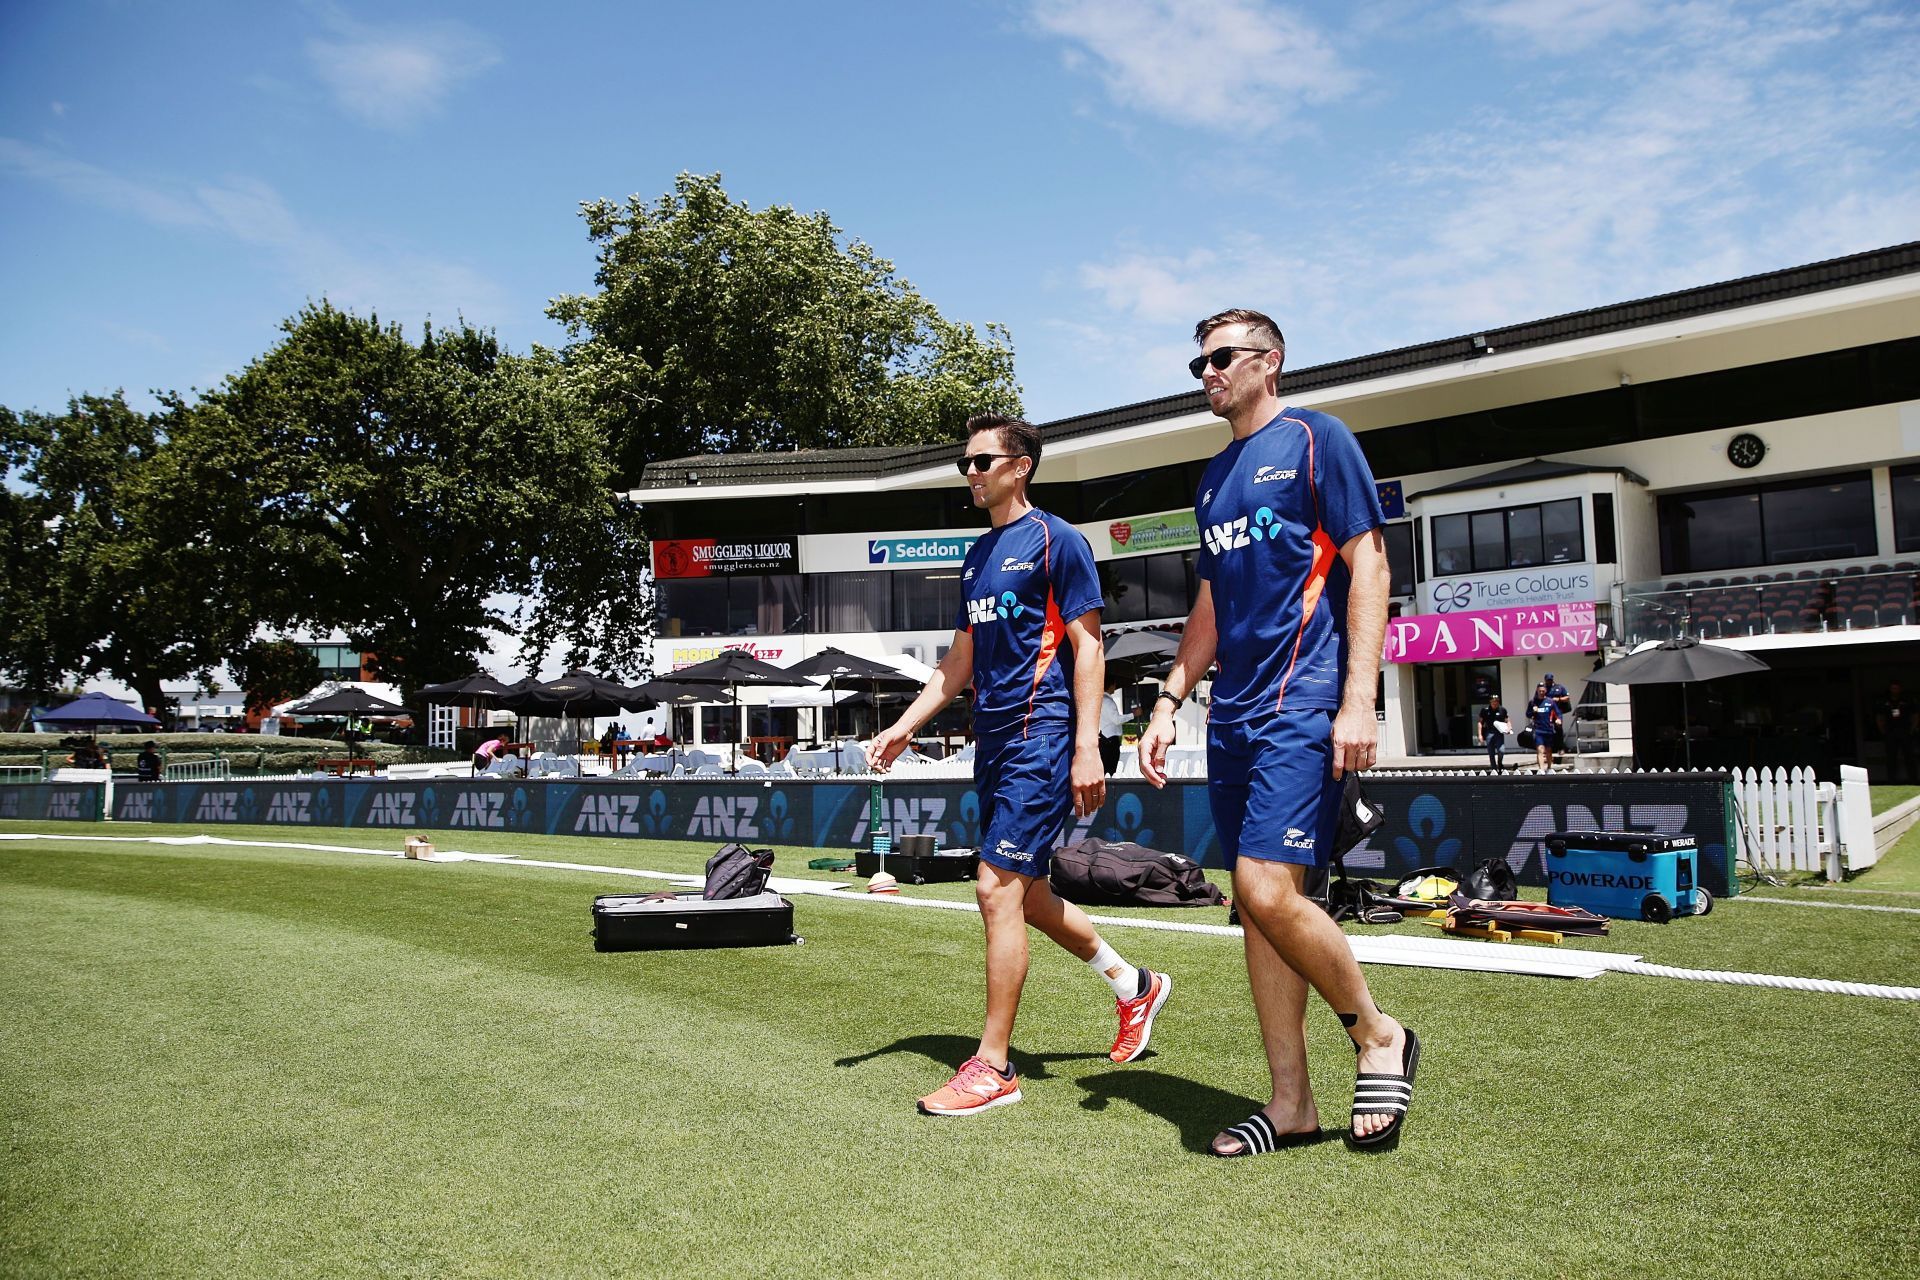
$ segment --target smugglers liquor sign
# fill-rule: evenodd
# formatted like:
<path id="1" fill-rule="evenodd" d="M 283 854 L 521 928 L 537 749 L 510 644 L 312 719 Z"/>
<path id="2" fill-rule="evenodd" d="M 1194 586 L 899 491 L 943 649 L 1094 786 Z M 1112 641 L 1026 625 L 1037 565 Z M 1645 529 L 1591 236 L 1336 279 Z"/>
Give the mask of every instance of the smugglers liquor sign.
<path id="1" fill-rule="evenodd" d="M 681 579 L 749 573 L 798 573 L 797 540 L 788 537 L 756 541 L 730 541 L 719 539 L 657 540 L 652 543 L 652 567 L 657 579 Z"/>

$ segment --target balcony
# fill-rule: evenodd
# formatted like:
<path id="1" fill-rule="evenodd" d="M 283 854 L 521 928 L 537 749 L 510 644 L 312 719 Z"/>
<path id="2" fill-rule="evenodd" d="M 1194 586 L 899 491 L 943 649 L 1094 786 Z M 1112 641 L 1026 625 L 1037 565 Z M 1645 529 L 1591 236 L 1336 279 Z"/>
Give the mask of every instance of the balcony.
<path id="1" fill-rule="evenodd" d="M 1904 561 L 1682 579 L 1625 584 L 1622 639 L 1630 645 L 1686 634 L 1712 639 L 1765 635 L 1839 633 L 1916 623 L 1916 581 L 1920 565 Z"/>

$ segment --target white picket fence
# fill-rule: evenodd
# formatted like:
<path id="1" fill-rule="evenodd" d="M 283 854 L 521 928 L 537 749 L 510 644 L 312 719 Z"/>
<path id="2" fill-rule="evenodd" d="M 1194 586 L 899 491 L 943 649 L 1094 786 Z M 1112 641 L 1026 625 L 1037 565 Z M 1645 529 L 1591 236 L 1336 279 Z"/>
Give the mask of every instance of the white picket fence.
<path id="1" fill-rule="evenodd" d="M 1843 765 L 1840 785 L 1817 781 L 1808 768 L 1733 771 L 1740 859 L 1760 871 L 1824 872 L 1832 881 L 1841 879 L 1845 871 L 1858 871 L 1878 861 L 1866 770 Z"/>
<path id="2" fill-rule="evenodd" d="M 230 778 L 230 762 L 223 757 L 198 761 L 171 763 L 164 766 L 163 781 L 224 781 Z"/>

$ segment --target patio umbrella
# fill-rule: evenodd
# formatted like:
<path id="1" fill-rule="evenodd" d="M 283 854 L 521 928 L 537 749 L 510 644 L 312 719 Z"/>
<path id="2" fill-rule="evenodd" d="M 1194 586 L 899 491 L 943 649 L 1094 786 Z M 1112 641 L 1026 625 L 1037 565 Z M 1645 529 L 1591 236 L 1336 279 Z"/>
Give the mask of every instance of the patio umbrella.
<path id="1" fill-rule="evenodd" d="M 849 653 L 829 645 L 811 656 L 784 668 L 790 674 L 829 679 L 836 713 L 838 705 L 838 681 L 844 677 L 854 684 L 866 684 L 872 696 L 877 699 L 880 688 L 917 689 L 924 683 L 884 662 Z M 836 753 L 836 772 L 838 772 L 838 758 Z"/>
<path id="2" fill-rule="evenodd" d="M 1687 766 L 1691 765 L 1690 717 L 1687 706 L 1687 686 L 1695 682 L 1768 670 L 1766 663 L 1746 652 L 1702 643 L 1692 635 L 1673 638 L 1642 649 L 1593 671 L 1587 679 L 1598 682 L 1629 685 L 1678 683 L 1682 686 L 1683 710 L 1682 735 Z"/>
<path id="3" fill-rule="evenodd" d="M 156 726 L 161 722 L 144 711 L 102 693 L 95 692 L 83 695 L 50 712 L 34 717 L 39 723 L 65 727 L 126 726 Z"/>
<path id="4" fill-rule="evenodd" d="M 346 686 L 308 702 L 290 707 L 290 713 L 297 716 L 371 716 L 394 717 L 412 714 L 408 709 L 376 697 L 357 687 Z"/>
<path id="5" fill-rule="evenodd" d="M 1179 634 L 1165 631 L 1127 631 L 1108 638 L 1105 643 L 1106 658 L 1111 661 L 1150 658 L 1170 657 L 1177 653 L 1181 638 Z"/>
<path id="6" fill-rule="evenodd" d="M 483 671 L 477 671 L 468 676 L 422 687 L 419 692 L 422 699 L 430 704 L 464 706 L 470 709 L 474 723 L 478 725 L 481 710 L 502 705 L 505 700 L 522 691 L 532 682 L 524 681 L 511 684 L 497 680 Z"/>
<path id="7" fill-rule="evenodd" d="M 581 670 L 571 670 L 552 680 L 531 683 L 501 700 L 501 705 L 517 712 L 585 718 L 613 715 L 629 708 L 633 703 L 627 686 Z"/>
<path id="8" fill-rule="evenodd" d="M 812 683 L 805 677 L 762 661 L 741 650 L 729 649 L 715 658 L 672 672 L 669 678 L 673 683 L 724 686 L 733 689 L 736 701 L 739 686 L 807 686 Z M 738 732 L 733 735 L 732 752 L 733 772 L 737 772 Z"/>
<path id="9" fill-rule="evenodd" d="M 627 692 L 632 701 L 628 705 L 635 710 L 645 710 L 664 705 L 690 705 L 733 702 L 733 698 L 725 691 L 715 686 L 679 683 L 669 679 L 658 678 L 630 687 Z"/>

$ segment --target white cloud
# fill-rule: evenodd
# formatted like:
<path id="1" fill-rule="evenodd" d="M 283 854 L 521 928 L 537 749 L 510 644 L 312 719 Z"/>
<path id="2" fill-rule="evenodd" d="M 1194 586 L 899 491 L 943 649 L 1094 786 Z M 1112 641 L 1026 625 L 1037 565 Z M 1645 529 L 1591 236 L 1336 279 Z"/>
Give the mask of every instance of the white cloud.
<path id="1" fill-rule="evenodd" d="M 438 113 L 459 83 L 496 65 L 502 59 L 495 45 L 473 29 L 453 20 L 401 26 L 372 26 L 332 12 L 326 18 L 331 34 L 307 40 L 307 55 L 315 71 L 342 109 L 375 128 L 401 132 Z"/>
<path id="2" fill-rule="evenodd" d="M 447 322 L 459 313 L 481 323 L 506 315 L 504 294 L 490 279 L 467 265 L 426 255 L 405 244 L 351 242 L 307 225 L 269 184 L 242 177 L 175 187 L 148 184 L 11 138 L 0 137 L 0 171 L 48 185 L 76 200 L 124 212 L 155 226 L 221 235 L 258 250 L 262 261 L 306 297 L 330 297 L 336 304 L 397 319 L 430 315 Z"/>
<path id="3" fill-rule="evenodd" d="M 1898 10 L 1840 1 L 1774 5 L 1764 14 L 1709 0 L 1674 7 L 1656 27 L 1639 28 L 1633 4 L 1513 0 L 1491 10 L 1495 21 L 1545 23 L 1549 13 L 1624 43 L 1619 57 L 1516 106 L 1477 106 L 1465 126 L 1425 136 L 1350 175 L 1356 195 L 1325 211 L 1285 208 L 1256 235 L 1209 239 L 1215 255 L 1122 245 L 1078 270 L 1088 317 L 1110 323 L 1121 366 L 1167 341 L 1167 328 L 1229 304 L 1264 307 L 1292 330 L 1295 367 L 1900 243 L 1920 236 L 1920 173 L 1912 163 L 1911 138 L 1920 118 L 1920 24 Z"/>
<path id="4" fill-rule="evenodd" d="M 1181 123 L 1219 129 L 1276 127 L 1286 122 L 1300 103 L 1319 104 L 1352 92 L 1358 81 L 1319 31 L 1297 12 L 1258 0 L 1035 0 L 1032 19 L 1042 31 L 1071 42 L 1062 59 L 1070 72 L 1091 66 L 1120 104 Z"/>
<path id="5" fill-rule="evenodd" d="M 1470 6 L 1464 11 L 1468 20 L 1498 35 L 1549 53 L 1566 53 L 1583 49 L 1603 39 L 1638 33 L 1663 16 L 1652 0 L 1497 0 Z"/>

